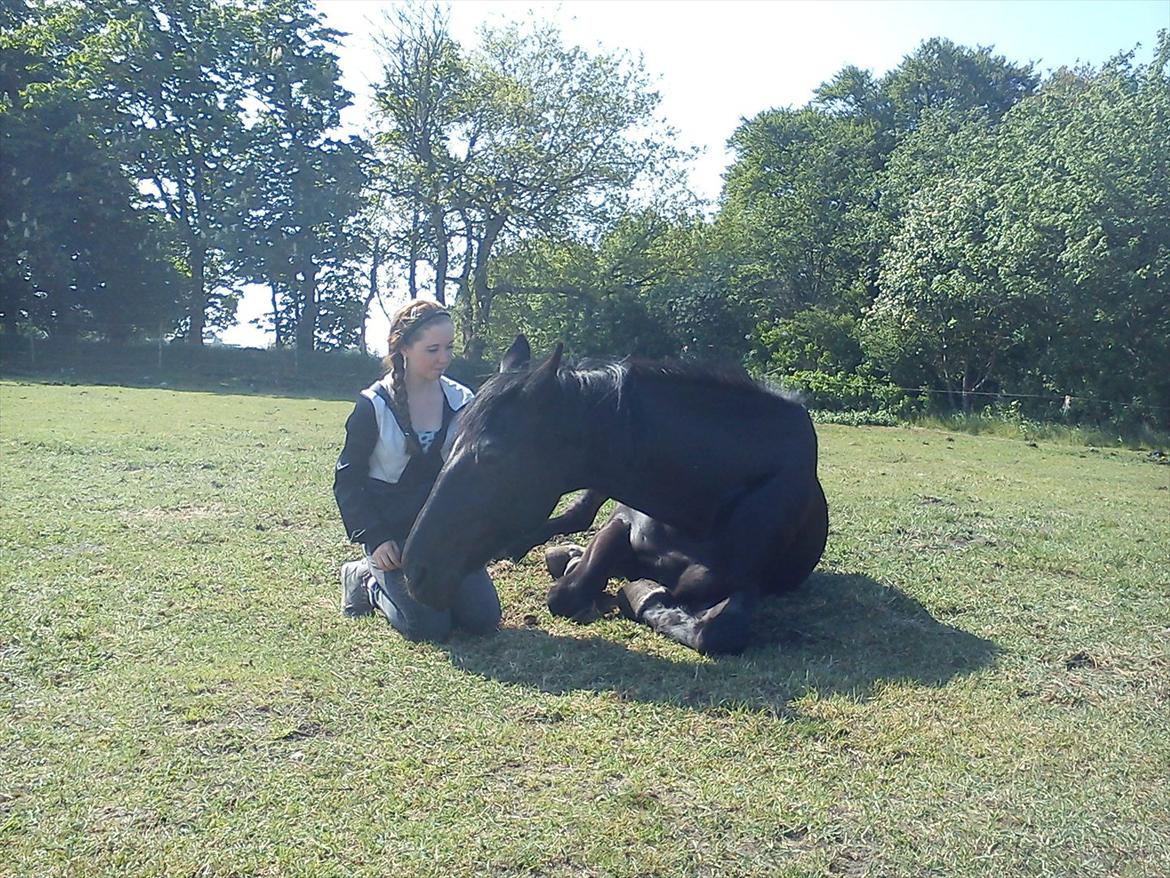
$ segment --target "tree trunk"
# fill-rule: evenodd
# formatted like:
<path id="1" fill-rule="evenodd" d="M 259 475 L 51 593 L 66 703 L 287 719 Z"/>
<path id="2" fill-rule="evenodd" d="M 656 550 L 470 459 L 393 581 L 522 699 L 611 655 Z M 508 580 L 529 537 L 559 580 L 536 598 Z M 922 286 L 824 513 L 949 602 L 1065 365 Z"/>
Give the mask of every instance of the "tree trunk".
<path id="1" fill-rule="evenodd" d="M 188 344 L 199 346 L 204 345 L 204 332 L 206 319 L 207 297 L 205 276 L 206 270 L 206 249 L 199 245 L 191 247 L 191 284 L 188 307 L 189 325 Z"/>
<path id="2" fill-rule="evenodd" d="M 319 307 L 317 296 L 316 276 L 318 268 L 313 259 L 309 257 L 302 266 L 301 297 L 303 305 L 296 331 L 296 348 L 302 352 L 310 352 L 314 350 Z"/>
<path id="3" fill-rule="evenodd" d="M 476 318 L 474 297 L 469 289 L 465 289 L 460 292 L 457 302 L 463 309 L 463 318 L 460 322 L 461 326 L 461 338 L 464 357 L 473 360 L 477 360 L 482 352 L 483 343 L 478 343 L 475 335 L 474 328 L 476 324 Z"/>
<path id="4" fill-rule="evenodd" d="M 478 247 L 473 278 L 473 294 L 470 298 L 474 298 L 476 306 L 472 328 L 472 339 L 481 339 L 485 334 L 490 322 L 492 293 L 488 283 L 489 271 L 489 261 L 494 244 L 505 223 L 505 219 L 499 215 L 489 220 L 485 228 L 484 236 Z M 482 349 L 482 343 L 478 346 Z"/>
<path id="5" fill-rule="evenodd" d="M 368 321 L 368 313 L 373 301 L 378 295 L 378 274 L 382 258 L 380 237 L 375 236 L 372 251 L 367 294 L 364 299 L 359 330 L 359 347 L 362 353 L 368 355 L 369 349 L 366 338 L 366 333 Z"/>
<path id="6" fill-rule="evenodd" d="M 435 240 L 436 253 L 435 272 L 435 301 L 441 305 L 445 305 L 445 290 L 449 261 L 447 233 L 442 208 L 432 202 L 430 221 Z"/>
<path id="7" fill-rule="evenodd" d="M 284 338 L 279 308 L 278 293 L 276 285 L 272 284 L 270 287 L 271 293 L 271 301 L 273 318 L 274 336 L 274 345 L 278 348 L 284 345 Z"/>
<path id="8" fill-rule="evenodd" d="M 417 299 L 418 295 L 417 266 L 419 255 L 419 210 L 413 209 L 412 224 L 409 242 L 408 267 L 408 292 L 411 300 Z"/>

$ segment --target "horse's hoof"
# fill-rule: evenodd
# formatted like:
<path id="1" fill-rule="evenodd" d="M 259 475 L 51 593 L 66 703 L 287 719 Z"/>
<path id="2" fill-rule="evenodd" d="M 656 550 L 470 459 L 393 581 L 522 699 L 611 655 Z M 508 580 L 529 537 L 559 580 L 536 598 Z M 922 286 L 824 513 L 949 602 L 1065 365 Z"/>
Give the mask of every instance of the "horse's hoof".
<path id="1" fill-rule="evenodd" d="M 546 566 L 551 576 L 555 579 L 560 579 L 573 570 L 584 553 L 584 549 L 580 546 L 573 544 L 564 544 L 547 549 L 544 554 Z"/>
<path id="2" fill-rule="evenodd" d="M 560 584 L 556 584 L 549 591 L 547 602 L 550 611 L 555 615 L 568 618 L 573 618 L 586 611 L 592 609 L 592 600 L 583 599 L 576 589 Z"/>
<path id="3" fill-rule="evenodd" d="M 586 625 L 599 621 L 602 617 L 602 613 L 599 607 L 595 603 L 590 603 L 580 609 L 570 617 L 571 621 L 580 625 Z"/>
<path id="4" fill-rule="evenodd" d="M 668 589 L 653 580 L 641 579 L 628 582 L 619 590 L 617 597 L 617 604 L 622 614 L 633 621 L 642 621 L 642 614 L 647 607 L 655 603 L 664 603 L 669 595 Z"/>
<path id="5" fill-rule="evenodd" d="M 733 655 L 742 653 L 749 643 L 752 615 L 738 606 L 729 606 L 730 599 L 721 602 L 699 616 L 700 625 L 696 648 L 703 655 L 717 654 Z"/>

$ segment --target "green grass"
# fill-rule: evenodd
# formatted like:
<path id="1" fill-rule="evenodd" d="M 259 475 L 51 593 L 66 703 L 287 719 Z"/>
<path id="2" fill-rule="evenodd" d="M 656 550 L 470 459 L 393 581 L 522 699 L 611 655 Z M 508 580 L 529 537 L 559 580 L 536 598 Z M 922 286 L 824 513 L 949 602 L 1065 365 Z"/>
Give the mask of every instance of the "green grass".
<path id="1" fill-rule="evenodd" d="M 1168 876 L 1170 868 L 1170 469 L 1144 454 L 913 429 L 821 426 L 821 467 L 834 527 L 821 571 L 795 595 L 767 602 L 754 645 L 740 658 L 708 660 L 615 617 L 584 626 L 551 617 L 542 602 L 548 583 L 535 558 L 493 569 L 505 606 L 504 628 L 493 638 L 410 645 L 377 619 L 346 620 L 337 613 L 337 567 L 355 553 L 344 541 L 328 484 L 349 404 L 316 400 L 0 382 L 0 876 L 67 876 L 511 876 Z"/>
<path id="2" fill-rule="evenodd" d="M 1043 442 L 1087 447 L 1124 448 L 1131 450 L 1154 450 L 1156 455 L 1170 451 L 1170 434 L 1144 423 L 1122 425 L 1072 425 L 1028 418 L 1010 410 L 996 412 L 989 409 L 983 413 L 968 415 L 926 416 L 913 419 L 914 426 L 1014 439 L 1026 442 Z M 846 418 L 854 413 L 845 413 Z"/>

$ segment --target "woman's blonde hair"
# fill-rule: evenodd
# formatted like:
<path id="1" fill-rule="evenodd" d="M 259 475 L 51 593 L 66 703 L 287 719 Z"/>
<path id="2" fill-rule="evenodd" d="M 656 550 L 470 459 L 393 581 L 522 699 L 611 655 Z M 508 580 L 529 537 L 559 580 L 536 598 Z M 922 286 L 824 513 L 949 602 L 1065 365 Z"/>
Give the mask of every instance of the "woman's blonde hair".
<path id="1" fill-rule="evenodd" d="M 405 380 L 405 359 L 402 352 L 417 335 L 424 325 L 430 325 L 441 319 L 450 319 L 451 315 L 444 307 L 431 300 L 416 299 L 411 301 L 395 312 L 391 319 L 388 340 L 388 355 L 382 360 L 390 379 L 390 390 L 395 415 L 404 430 L 411 455 L 421 452 L 421 447 L 411 425 Z"/>

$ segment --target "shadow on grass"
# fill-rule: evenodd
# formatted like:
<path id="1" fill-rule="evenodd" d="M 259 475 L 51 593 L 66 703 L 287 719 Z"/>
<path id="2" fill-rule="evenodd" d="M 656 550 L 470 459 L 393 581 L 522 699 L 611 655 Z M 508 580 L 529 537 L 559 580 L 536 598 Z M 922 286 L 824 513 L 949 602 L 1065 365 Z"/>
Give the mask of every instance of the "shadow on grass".
<path id="1" fill-rule="evenodd" d="M 919 602 L 897 589 L 860 575 L 816 574 L 800 588 L 788 594 L 763 601 L 755 623 L 753 642 L 744 655 L 701 661 L 681 648 L 677 659 L 633 650 L 620 641 L 596 636 L 564 637 L 536 628 L 505 628 L 492 638 L 458 639 L 446 645 L 452 662 L 470 673 L 559 695 L 577 691 L 612 692 L 624 700 L 670 704 L 684 707 L 762 710 L 781 715 L 793 713 L 792 702 L 811 692 L 869 698 L 884 682 L 901 681 L 934 687 L 992 664 L 999 649 L 992 642 L 936 620 Z M 632 638 L 640 629 L 632 623 L 622 622 Z"/>

